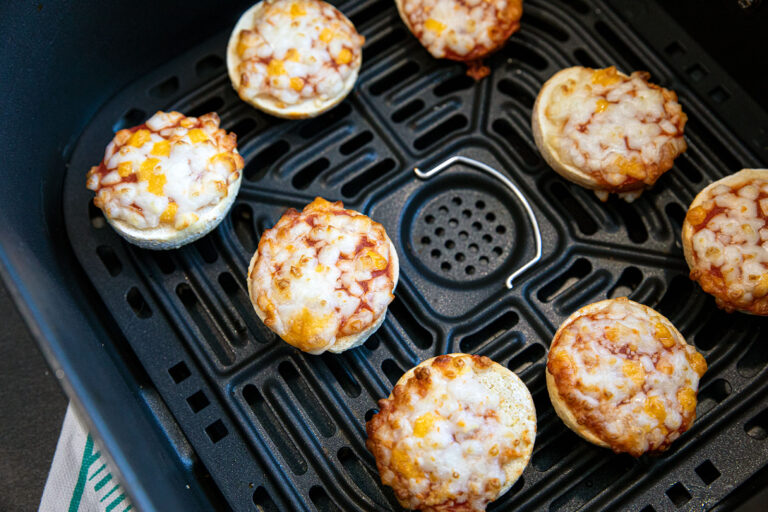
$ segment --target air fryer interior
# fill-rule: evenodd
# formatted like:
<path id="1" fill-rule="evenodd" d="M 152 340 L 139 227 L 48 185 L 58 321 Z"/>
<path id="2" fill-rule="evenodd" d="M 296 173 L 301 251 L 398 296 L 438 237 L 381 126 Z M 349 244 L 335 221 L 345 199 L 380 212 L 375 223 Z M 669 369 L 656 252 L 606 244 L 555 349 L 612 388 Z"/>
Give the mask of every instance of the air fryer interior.
<path id="1" fill-rule="evenodd" d="M 546 509 L 554 511 L 628 509 L 647 511 L 705 507 L 718 502 L 768 463 L 768 424 L 766 322 L 759 318 L 722 312 L 688 277 L 680 243 L 681 224 L 690 200 L 709 182 L 768 157 L 754 126 L 766 114 L 664 14 L 623 1 L 526 1 L 521 30 L 488 63 L 494 72 L 479 83 L 465 76 L 463 65 L 433 59 L 407 31 L 390 0 L 367 0 L 339 4 L 367 40 L 357 89 L 338 107 L 316 119 L 286 122 L 260 113 L 239 100 L 229 84 L 223 58 L 230 25 L 219 20 L 208 37 L 180 36 L 188 50 L 130 78 L 111 99 L 90 103 L 78 137 L 63 151 L 67 164 L 62 187 L 42 184 L 49 227 L 50 245 L 57 262 L 42 262 L 55 284 L 48 299 L 29 295 L 27 317 L 40 326 L 65 320 L 43 344 L 53 364 L 67 370 L 69 390 L 93 417 L 94 426 L 122 471 L 129 491 L 146 507 L 165 509 L 184 483 L 192 499 L 238 510 L 399 510 L 392 492 L 380 485 L 373 458 L 365 448 L 364 424 L 403 372 L 427 357 L 457 351 L 485 354 L 519 374 L 534 395 L 539 429 L 532 461 L 519 482 L 489 510 Z M 710 369 L 701 382 L 696 424 L 663 455 L 636 459 L 591 446 L 567 429 L 554 413 L 546 393 L 543 366 L 549 341 L 560 322 L 585 303 L 624 295 L 660 310 L 706 356 Z M 365 213 L 384 225 L 400 255 L 401 277 L 384 326 L 361 347 L 340 355 L 308 356 L 279 341 L 255 316 L 246 293 L 245 272 L 260 236 L 289 207 L 300 208 L 319 195 Z M 115 130 L 137 124 L 159 109 L 175 109 L 192 116 L 217 111 L 225 128 L 236 132 L 245 164 L 243 185 L 231 213 L 214 233 L 178 251 L 150 252 L 127 244 L 107 226 L 83 180 Z M 656 186 L 631 205 L 616 199 L 601 204 L 592 193 L 559 178 L 540 158 L 530 131 L 530 111 L 540 85 L 558 69 L 575 64 L 650 70 L 655 82 L 676 90 L 689 119 L 685 134 L 690 148 Z M 503 171 L 525 194 L 539 222 L 543 243 L 542 261 L 506 288 L 505 279 L 534 255 L 533 230 L 520 201 L 496 178 L 460 163 L 427 180 L 415 176 L 413 167 L 427 169 L 454 155 L 468 156 Z M 134 437 L 107 415 L 116 413 L 79 359 L 85 359 L 125 403 L 141 435 Z M 5 259 L 22 270 L 5 276 L 34 290 L 43 277 L 20 264 L 25 247 Z M 161 464 L 171 467 L 149 483 L 145 467 Z M 695 64 L 708 71 L 705 83 L 686 72 Z M 240 5 L 219 17 L 235 19 Z"/>

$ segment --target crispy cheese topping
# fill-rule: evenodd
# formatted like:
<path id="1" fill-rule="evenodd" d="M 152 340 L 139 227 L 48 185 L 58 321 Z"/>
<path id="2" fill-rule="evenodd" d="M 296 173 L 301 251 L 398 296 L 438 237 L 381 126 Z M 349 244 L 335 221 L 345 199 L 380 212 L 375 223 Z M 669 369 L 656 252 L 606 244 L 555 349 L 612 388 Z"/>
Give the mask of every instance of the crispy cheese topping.
<path id="1" fill-rule="evenodd" d="M 467 510 L 484 510 L 487 504 L 496 499 L 510 478 L 516 478 L 509 469 L 510 464 L 520 461 L 520 473 L 527 462 L 533 447 L 537 422 L 530 397 L 522 383 L 518 388 L 499 390 L 491 387 L 481 377 L 498 365 L 486 357 L 463 355 L 441 355 L 426 366 L 418 366 L 411 377 L 398 383 L 389 398 L 379 401 L 380 410 L 367 425 L 367 446 L 374 453 L 383 484 L 392 486 L 399 501 L 406 508 L 440 511 Z"/>
<path id="2" fill-rule="evenodd" d="M 553 91 L 545 108 L 545 117 L 554 129 L 547 143 L 554 149 L 563 161 L 592 176 L 602 189 L 601 199 L 607 198 L 607 192 L 629 191 L 653 185 L 660 176 L 672 167 L 674 159 L 688 148 L 682 134 L 687 119 L 674 92 L 648 82 L 649 74 L 645 72 L 635 72 L 628 76 L 618 73 L 615 67 L 596 70 L 582 67 L 573 67 L 568 70 L 567 78 Z"/>
<path id="3" fill-rule="evenodd" d="M 721 184 L 714 186 L 705 196 L 702 202 L 688 211 L 685 222 L 693 228 L 692 244 L 694 264 L 691 269 L 691 278 L 698 281 L 706 292 L 714 295 L 719 306 L 728 310 L 741 310 L 768 316 L 768 171 L 765 179 L 754 179 L 743 182 L 736 186 Z"/>
<path id="4" fill-rule="evenodd" d="M 358 34 L 350 21 L 332 5 L 319 0 L 264 0 L 261 15 L 254 18 L 252 26 L 240 32 L 237 53 L 241 60 L 238 66 L 238 73 L 241 77 L 238 92 L 242 98 L 268 97 L 287 105 L 293 105 L 312 99 L 328 100 L 337 96 L 344 90 L 345 83 L 354 77 L 360 65 L 364 38 Z"/>
<path id="5" fill-rule="evenodd" d="M 290 208 L 273 228 L 263 234 L 249 275 L 251 299 L 264 315 L 265 324 L 290 344 L 310 353 L 321 353 L 329 349 L 341 338 L 357 335 L 374 325 L 384 314 L 393 297 L 392 293 L 397 278 L 392 245 L 382 226 L 363 214 L 343 208 L 342 202 L 331 203 L 321 198 L 317 198 L 300 212 Z"/>
<path id="6" fill-rule="evenodd" d="M 602 302 L 599 309 L 577 315 L 565 325 L 553 341 L 548 358 L 547 368 L 554 378 L 559 396 L 581 426 L 606 443 L 616 452 L 627 452 L 634 456 L 649 452 L 662 451 L 690 427 L 695 418 L 696 396 L 699 380 L 707 368 L 704 358 L 692 347 L 686 344 L 669 321 L 651 309 L 623 298 Z"/>
<path id="7" fill-rule="evenodd" d="M 472 60 L 481 58 L 504 44 L 511 34 L 517 30 L 522 13 L 522 0 L 403 0 L 401 9 L 411 30 L 425 48 L 436 58 L 447 58 L 455 60 Z"/>
<path id="8" fill-rule="evenodd" d="M 150 229 L 166 223 L 179 230 L 184 229 L 198 220 L 206 211 L 220 202 L 230 193 L 229 187 L 239 179 L 244 163 L 236 148 L 236 135 L 219 128 L 220 121 L 217 113 L 209 113 L 198 118 L 185 116 L 177 112 L 158 112 L 143 125 L 118 131 L 107 147 L 103 160 L 99 166 L 92 167 L 87 176 L 87 187 L 97 192 L 93 202 L 111 219 L 124 221 L 138 229 Z"/>

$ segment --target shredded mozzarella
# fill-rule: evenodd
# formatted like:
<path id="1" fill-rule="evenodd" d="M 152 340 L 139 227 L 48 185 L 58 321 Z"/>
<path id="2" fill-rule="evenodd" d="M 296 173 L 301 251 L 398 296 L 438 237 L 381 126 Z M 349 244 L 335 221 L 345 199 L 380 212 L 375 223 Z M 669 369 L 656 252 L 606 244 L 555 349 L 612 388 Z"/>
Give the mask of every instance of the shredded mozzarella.
<path id="1" fill-rule="evenodd" d="M 94 202 L 111 219 L 124 221 L 138 229 L 153 229 L 163 223 L 170 224 L 179 230 L 184 229 L 199 219 L 205 211 L 226 198 L 229 193 L 229 186 L 237 181 L 244 163 L 236 148 L 236 136 L 219 128 L 220 120 L 214 112 L 197 118 L 184 116 L 177 112 L 158 112 L 143 125 L 118 131 L 107 147 L 102 163 L 88 171 L 87 187 L 97 192 Z"/>
<path id="2" fill-rule="evenodd" d="M 635 72 L 628 76 L 618 73 L 614 67 L 597 70 L 574 66 L 558 81 L 545 106 L 545 115 L 553 129 L 547 142 L 557 153 L 563 161 L 590 175 L 608 191 L 651 185 L 665 172 L 672 167 L 674 158 L 686 150 L 683 130 L 687 119 L 674 92 L 648 83 L 649 73 Z"/>
<path id="3" fill-rule="evenodd" d="M 366 216 L 343 208 L 342 203 L 331 203 L 318 197 L 300 213 L 291 208 L 274 227 L 263 234 L 249 275 L 252 302 L 265 314 L 264 322 L 287 342 L 305 351 L 320 353 L 332 347 L 338 338 L 359 334 L 372 326 L 381 318 L 392 299 L 397 270 L 391 243 L 382 226 Z"/>
<path id="4" fill-rule="evenodd" d="M 688 428 L 695 417 L 696 395 L 699 379 L 706 369 L 706 362 L 694 348 L 678 340 L 667 320 L 651 309 L 623 298 L 605 302 L 599 309 L 578 315 L 560 331 L 550 350 L 548 369 L 555 379 L 558 391 L 567 406 L 583 426 L 614 449 L 638 456 L 645 452 L 662 450 Z"/>
<path id="5" fill-rule="evenodd" d="M 719 184 L 710 189 L 699 204 L 689 210 L 685 221 L 694 228 L 692 240 L 693 254 L 695 263 L 690 277 L 699 281 L 707 292 L 715 294 L 721 307 L 745 310 L 760 314 L 768 314 L 768 174 L 765 179 L 753 179 L 734 186 Z"/>
<path id="6" fill-rule="evenodd" d="M 251 27 L 240 32 L 237 53 L 241 60 L 238 66 L 240 80 L 238 92 L 242 98 L 268 97 L 287 105 L 295 105 L 308 100 L 319 99 L 325 100 L 334 98 L 343 92 L 345 84 L 357 71 L 360 65 L 364 38 L 358 34 L 350 21 L 332 5 L 319 0 L 263 0 L 263 7 L 254 18 Z"/>

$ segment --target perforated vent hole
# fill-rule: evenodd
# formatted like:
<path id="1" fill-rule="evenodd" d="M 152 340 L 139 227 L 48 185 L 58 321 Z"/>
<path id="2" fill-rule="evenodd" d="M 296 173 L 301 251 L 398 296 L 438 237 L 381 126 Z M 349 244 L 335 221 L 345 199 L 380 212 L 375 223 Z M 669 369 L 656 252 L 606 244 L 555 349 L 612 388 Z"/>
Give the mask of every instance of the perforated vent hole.
<path id="1" fill-rule="evenodd" d="M 751 437 L 758 440 L 765 440 L 768 436 L 768 409 L 766 409 L 745 423 L 744 428 L 745 432 Z"/>
<path id="2" fill-rule="evenodd" d="M 187 398 L 187 402 L 193 412 L 196 413 L 202 410 L 210 404 L 209 400 L 203 391 L 200 390 L 195 393 Z"/>
<path id="3" fill-rule="evenodd" d="M 181 361 L 169 369 L 168 372 L 174 382 L 174 383 L 178 384 L 190 377 L 191 373 L 185 362 Z"/>
<path id="4" fill-rule="evenodd" d="M 213 443 L 217 443 L 223 439 L 228 435 L 228 431 L 226 427 L 220 419 L 215 421 L 206 427 L 205 431 L 208 436 Z"/>
<path id="5" fill-rule="evenodd" d="M 102 245 L 102 246 L 97 247 L 97 253 L 99 257 L 111 276 L 117 276 L 122 270 L 122 264 L 114 251 L 111 247 Z"/>
<path id="6" fill-rule="evenodd" d="M 195 67 L 197 75 L 201 77 L 209 77 L 218 72 L 223 66 L 224 62 L 218 55 L 209 55 L 200 59 L 197 63 Z"/>
<path id="7" fill-rule="evenodd" d="M 146 120 L 146 114 L 143 110 L 135 108 L 131 108 L 119 119 L 116 122 L 113 126 L 113 131 L 116 132 L 122 129 L 133 127 L 142 123 Z"/>
<path id="8" fill-rule="evenodd" d="M 682 483 L 678 482 L 665 491 L 669 498 L 677 508 L 680 508 L 692 498 L 691 494 L 689 492 Z"/>
<path id="9" fill-rule="evenodd" d="M 259 512 L 279 512 L 279 510 L 267 492 L 263 487 L 259 486 L 254 492 L 252 498 L 253 502 L 256 506 Z"/>
<path id="10" fill-rule="evenodd" d="M 179 80 L 175 75 L 165 80 L 152 87 L 149 91 L 150 96 L 160 99 L 166 98 L 174 94 L 178 90 L 180 85 Z"/>
<path id="11" fill-rule="evenodd" d="M 720 472 L 710 460 L 706 460 L 694 469 L 695 471 L 705 485 L 709 485 L 719 478 L 722 474 Z"/>
<path id="12" fill-rule="evenodd" d="M 137 317 L 144 319 L 148 318 L 152 316 L 152 311 L 141 293 L 136 287 L 132 287 L 126 295 L 126 300 Z"/>
<path id="13" fill-rule="evenodd" d="M 457 280 L 476 279 L 496 270 L 509 255 L 514 235 L 514 221 L 507 207 L 493 196 L 481 191 L 446 191 L 433 199 L 422 209 L 414 223 L 413 235 L 413 243 L 422 260 L 429 268 L 442 277 Z"/>

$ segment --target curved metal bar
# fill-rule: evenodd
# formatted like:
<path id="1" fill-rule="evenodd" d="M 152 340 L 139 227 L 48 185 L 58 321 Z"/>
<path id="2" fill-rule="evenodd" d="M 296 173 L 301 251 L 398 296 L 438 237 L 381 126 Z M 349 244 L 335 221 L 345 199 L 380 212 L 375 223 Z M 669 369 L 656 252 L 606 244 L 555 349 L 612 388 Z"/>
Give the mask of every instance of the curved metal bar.
<path id="1" fill-rule="evenodd" d="M 506 285 L 508 289 L 513 289 L 513 280 L 539 262 L 542 256 L 542 241 L 541 234 L 538 222 L 529 202 L 516 185 L 509 179 L 500 172 L 486 164 L 464 156 L 457 155 L 449 158 L 441 163 L 433 167 L 427 171 L 422 171 L 418 168 L 414 168 L 414 172 L 418 178 L 425 180 L 430 178 L 457 162 L 463 163 L 482 171 L 494 177 L 502 182 L 506 187 L 510 189 L 520 202 L 525 209 L 534 232 L 536 248 L 536 253 L 534 257 L 510 275 L 506 280 Z"/>

